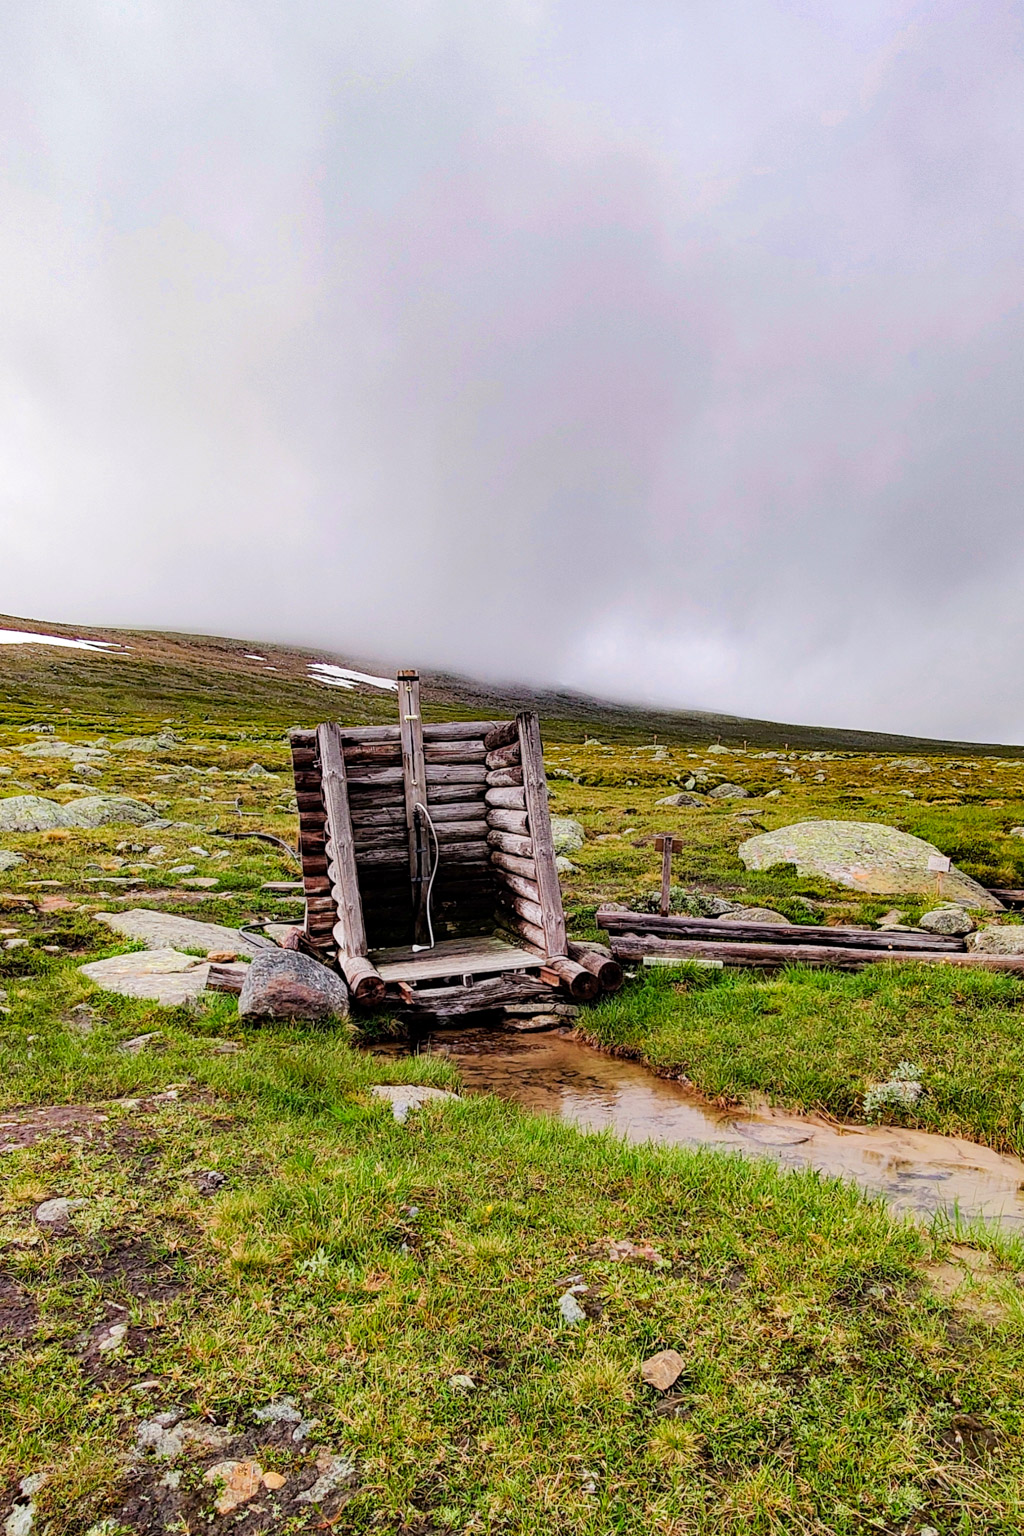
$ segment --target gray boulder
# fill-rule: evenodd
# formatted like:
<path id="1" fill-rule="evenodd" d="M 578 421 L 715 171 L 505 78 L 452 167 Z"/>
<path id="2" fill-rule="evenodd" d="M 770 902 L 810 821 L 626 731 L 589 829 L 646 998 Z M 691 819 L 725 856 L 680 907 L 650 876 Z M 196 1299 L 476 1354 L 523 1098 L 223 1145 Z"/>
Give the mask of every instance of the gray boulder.
<path id="1" fill-rule="evenodd" d="M 94 761 L 103 761 L 108 757 L 106 752 L 94 746 L 66 742 L 57 738 L 44 738 L 20 749 L 21 755 L 28 758 L 63 758 L 75 763 L 88 763 Z"/>
<path id="2" fill-rule="evenodd" d="M 928 859 L 940 852 L 934 845 L 884 824 L 823 820 L 802 822 L 753 837 L 740 844 L 738 854 L 747 869 L 761 870 L 782 863 L 794 864 L 801 875 L 817 875 L 868 894 L 904 894 L 935 895 L 937 880 L 941 878 L 941 894 L 967 907 L 1002 910 L 1001 904 L 985 889 L 954 866 L 940 877 L 928 868 Z"/>
<path id="3" fill-rule="evenodd" d="M 921 918 L 918 926 L 926 932 L 951 936 L 965 936 L 974 930 L 974 922 L 960 905 L 951 905 L 942 907 L 926 913 Z"/>
<path id="4" fill-rule="evenodd" d="M 1024 826 L 1018 826 L 1010 829 L 1008 835 L 1011 837 L 1024 839 Z"/>
<path id="5" fill-rule="evenodd" d="M 749 791 L 741 786 L 726 781 L 710 791 L 710 797 L 718 799 L 737 798 L 749 798 Z"/>
<path id="6" fill-rule="evenodd" d="M 156 820 L 156 812 L 148 805 L 126 796 L 94 795 L 70 802 L 64 806 L 65 826 L 81 828 L 93 828 L 120 823 L 143 824 Z"/>
<path id="7" fill-rule="evenodd" d="M 0 849 L 0 873 L 8 871 L 26 862 L 22 856 L 12 851 Z"/>
<path id="8" fill-rule="evenodd" d="M 687 807 L 698 808 L 704 805 L 704 798 L 697 794 L 683 791 L 659 799 L 656 804 L 677 807 Z"/>
<path id="9" fill-rule="evenodd" d="M 348 991 L 342 978 L 317 961 L 296 951 L 284 950 L 263 950 L 253 960 L 243 983 L 238 1005 L 239 1017 L 252 1021 L 293 1018 L 317 1021 L 347 1018 L 349 1010 Z"/>
<path id="10" fill-rule="evenodd" d="M 969 948 L 975 952 L 994 955 L 1024 955 L 1024 925 L 990 926 L 982 928 L 969 940 Z"/>
<path id="11" fill-rule="evenodd" d="M 43 831 L 69 826 L 65 808 L 56 802 L 35 795 L 21 795 L 0 799 L 0 831 L 19 832 Z"/>
<path id="12" fill-rule="evenodd" d="M 555 854 L 570 856 L 580 850 L 584 845 L 585 835 L 582 825 L 572 817 L 551 817 L 552 834 Z"/>

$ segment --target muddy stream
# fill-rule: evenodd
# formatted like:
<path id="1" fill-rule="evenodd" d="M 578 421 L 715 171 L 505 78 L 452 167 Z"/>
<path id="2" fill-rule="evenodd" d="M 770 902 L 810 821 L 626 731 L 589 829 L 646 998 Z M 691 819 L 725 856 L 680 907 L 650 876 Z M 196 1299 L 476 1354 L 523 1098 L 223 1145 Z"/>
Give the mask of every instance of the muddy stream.
<path id="1" fill-rule="evenodd" d="M 927 1218 L 939 1212 L 958 1213 L 964 1221 L 979 1218 L 1024 1230 L 1024 1161 L 962 1139 L 908 1129 L 837 1124 L 815 1116 L 804 1117 L 776 1110 L 718 1110 L 682 1084 L 660 1078 L 640 1065 L 608 1056 L 562 1032 L 517 1034 L 490 1029 L 440 1029 L 423 1036 L 414 1049 L 447 1054 L 458 1067 L 467 1093 L 491 1092 L 534 1111 L 559 1117 L 585 1130 L 610 1130 L 631 1142 L 714 1147 L 770 1159 L 788 1168 L 808 1168 L 850 1180 L 866 1191 L 884 1196 L 900 1212 Z M 396 1047 L 385 1047 L 383 1054 L 397 1054 Z"/>

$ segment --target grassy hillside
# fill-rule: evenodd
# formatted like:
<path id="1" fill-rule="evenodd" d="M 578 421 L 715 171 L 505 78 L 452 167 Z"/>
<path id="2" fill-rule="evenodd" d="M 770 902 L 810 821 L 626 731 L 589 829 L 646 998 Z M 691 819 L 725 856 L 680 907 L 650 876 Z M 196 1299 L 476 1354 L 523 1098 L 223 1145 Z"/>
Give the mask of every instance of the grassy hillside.
<path id="1" fill-rule="evenodd" d="M 309 680 L 310 661 L 338 664 L 374 674 L 391 675 L 385 666 L 324 651 L 218 637 L 60 625 L 0 615 L 0 628 L 118 643 L 128 650 L 104 654 L 39 646 L 0 646 L 0 719 L 21 724 L 27 712 L 61 709 L 71 697 L 78 720 L 99 725 L 116 717 L 140 723 L 239 722 L 280 729 L 333 717 L 349 724 L 392 720 L 393 702 L 385 691 L 360 685 L 351 692 Z M 981 743 L 931 743 L 924 738 L 755 720 L 705 712 L 649 709 L 600 700 L 576 693 L 534 689 L 516 684 L 500 685 L 422 669 L 423 695 L 428 719 L 506 717 L 523 708 L 538 709 L 550 739 L 581 741 L 589 732 L 612 740 L 682 742 L 718 740 L 736 744 L 789 745 L 806 749 L 837 747 L 884 752 L 931 746 L 973 754 L 996 749 Z M 1024 748 L 1002 748 L 1007 754 L 1024 754 Z"/>
<path id="2" fill-rule="evenodd" d="M 0 876 L 0 1087 L 4 1180 L 0 1203 L 0 1342 L 6 1409 L 0 1429 L 0 1521 L 52 1536 L 337 1532 L 339 1536 L 862 1536 L 1015 1536 L 1024 1523 L 1023 1246 L 995 1233 L 918 1230 L 844 1185 L 718 1154 L 622 1146 L 481 1098 L 426 1110 L 399 1126 L 371 1091 L 381 1081 L 459 1088 L 455 1069 L 434 1057 L 375 1057 L 337 1029 L 241 1025 L 230 996 L 172 1009 L 95 990 L 77 966 L 124 949 L 94 915 L 117 905 L 149 906 L 224 923 L 296 917 L 302 908 L 262 887 L 295 876 L 287 856 L 266 844 L 217 839 L 215 831 L 260 828 L 294 841 L 296 829 L 283 728 L 339 712 L 344 720 L 395 719 L 391 693 L 334 691 L 307 681 L 309 653 L 187 637 L 134 635 L 128 656 L 0 647 L 0 796 L 127 793 L 158 811 L 162 824 L 0 835 L 0 848 L 23 859 Z M 563 886 L 572 931 L 588 935 L 598 901 L 640 899 L 658 883 L 657 830 L 682 839 L 674 876 L 685 890 L 770 905 L 795 921 L 872 921 L 889 903 L 787 871 L 745 872 L 736 846 L 754 831 L 822 815 L 882 820 L 933 839 L 982 881 L 1024 885 L 1024 766 L 1018 754 L 927 748 L 852 751 L 778 727 L 771 756 L 742 733 L 721 753 L 708 720 L 652 739 L 651 716 L 571 699 L 543 707 L 554 812 L 579 819 L 587 835 Z M 723 1101 L 756 1098 L 864 1119 L 867 1089 L 905 1059 L 919 1066 L 925 1094 L 917 1107 L 883 1109 L 880 1117 L 1024 1151 L 1023 983 L 1008 977 L 882 966 L 862 976 L 661 973 L 587 1014 L 591 1037 L 688 1077 Z M 526 695 L 475 694 L 468 683 L 432 679 L 428 691 L 435 714 L 505 714 Z M 727 777 L 751 796 L 678 809 L 657 802 L 691 780 L 704 788 Z M 662 1349 L 678 1350 L 684 1369 L 665 1394 L 644 1383 L 640 1363 Z M 42 1200 L 83 1201 L 54 1226 L 35 1216 Z M 567 1323 L 558 1302 L 576 1285 L 584 1319 Z M 223 1506 L 238 1477 L 250 1491 L 234 1509 Z M 612 1243 L 634 1241 L 641 1256 L 622 1261 Z M 898 902 L 910 922 L 930 901 Z M 77 764 L 59 742 L 91 747 Z"/>

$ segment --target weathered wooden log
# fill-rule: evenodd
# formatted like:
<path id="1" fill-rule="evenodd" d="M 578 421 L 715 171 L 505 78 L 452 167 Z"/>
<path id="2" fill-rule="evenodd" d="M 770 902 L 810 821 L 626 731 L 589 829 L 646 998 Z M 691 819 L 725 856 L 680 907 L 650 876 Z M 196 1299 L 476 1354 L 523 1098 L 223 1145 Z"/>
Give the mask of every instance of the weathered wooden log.
<path id="1" fill-rule="evenodd" d="M 343 748 L 346 766 L 351 767 L 356 765 L 389 766 L 401 763 L 401 744 L 397 742 L 350 743 L 346 741 Z"/>
<path id="2" fill-rule="evenodd" d="M 379 807 L 365 808 L 351 798 L 351 817 L 354 829 L 358 832 L 359 827 L 376 827 L 380 828 L 395 827 L 404 828 L 406 824 L 404 804 Z"/>
<path id="3" fill-rule="evenodd" d="M 600 989 L 598 978 L 576 961 L 566 956 L 547 957 L 541 968 L 541 979 L 552 985 L 560 985 L 575 1002 L 587 1002 L 595 999 Z"/>
<path id="4" fill-rule="evenodd" d="M 809 944 L 887 950 L 933 950 L 947 952 L 963 952 L 966 946 L 961 938 L 914 931 L 872 930 L 843 927 L 814 926 L 733 922 L 727 919 L 710 919 L 671 914 L 667 915 L 625 912 L 615 908 L 599 907 L 595 919 L 597 925 L 610 933 L 622 932 L 653 933 L 663 936 L 725 942 L 730 940 L 805 945 Z"/>
<path id="5" fill-rule="evenodd" d="M 295 727 L 288 731 L 288 738 L 293 750 L 297 748 L 307 748 L 312 749 L 315 745 L 315 729 Z"/>
<path id="6" fill-rule="evenodd" d="M 539 958 L 547 959 L 543 943 L 544 936 L 543 929 L 521 918 L 516 914 L 501 905 L 499 892 L 498 918 L 501 924 L 510 930 L 522 947 L 537 954 Z"/>
<path id="7" fill-rule="evenodd" d="M 462 841 L 485 840 L 489 829 L 486 820 L 439 822 L 435 827 L 437 838 L 442 850 L 449 843 Z"/>
<path id="8" fill-rule="evenodd" d="M 489 787 L 496 789 L 522 786 L 523 782 L 522 766 L 488 771 L 486 783 Z"/>
<path id="9" fill-rule="evenodd" d="M 348 778 L 350 790 L 365 787 L 404 786 L 404 779 L 401 766 L 376 766 L 356 765 L 349 771 Z"/>
<path id="10" fill-rule="evenodd" d="M 652 934 L 623 934 L 612 936 L 612 951 L 616 959 L 628 962 L 642 960 L 647 956 L 663 957 L 683 963 L 690 960 L 747 968 L 776 969 L 793 963 L 810 967 L 856 970 L 866 965 L 884 963 L 915 964 L 938 964 L 1024 974 L 1024 956 L 1002 956 L 923 950 L 916 951 L 902 950 L 886 951 L 863 948 L 740 942 L 712 943 L 707 941 L 664 939 Z"/>
<path id="11" fill-rule="evenodd" d="M 316 760 L 316 754 L 315 745 L 304 745 L 300 746 L 292 744 L 291 752 L 293 769 L 306 770 L 315 766 Z"/>
<path id="12" fill-rule="evenodd" d="M 536 883 L 536 864 L 532 858 L 525 858 L 494 849 L 491 854 L 491 862 L 495 869 L 518 875 L 527 880 Z"/>
<path id="13" fill-rule="evenodd" d="M 325 874 L 310 874 L 305 876 L 302 885 L 304 893 L 307 897 L 316 898 L 330 895 L 331 887 L 329 877 Z"/>
<path id="14" fill-rule="evenodd" d="M 512 872 L 502 871 L 498 878 L 501 886 L 517 895 L 535 903 L 539 903 L 539 891 L 535 881 L 526 879 Z"/>
<path id="15" fill-rule="evenodd" d="M 581 965 L 596 977 L 602 990 L 609 992 L 615 992 L 621 989 L 624 979 L 621 965 L 614 959 L 609 949 L 597 943 L 568 940 L 567 947 L 569 957 Z"/>
<path id="16" fill-rule="evenodd" d="M 363 1006 L 373 1006 L 383 1002 L 385 994 L 385 983 L 373 964 L 365 955 L 353 955 L 340 951 L 338 957 L 338 967 L 345 979 L 354 1000 Z M 340 936 L 337 928 L 334 937 L 340 943 Z"/>
<path id="17" fill-rule="evenodd" d="M 487 814 L 487 820 L 489 828 L 525 836 L 529 835 L 529 821 L 525 811 L 490 809 Z"/>
<path id="18" fill-rule="evenodd" d="M 460 741 L 427 743 L 425 747 L 425 758 L 428 763 L 484 763 L 486 755 L 483 740 L 466 740 Z"/>
<path id="19" fill-rule="evenodd" d="M 538 902 L 523 897 L 507 889 L 499 894 L 500 902 L 505 909 L 513 911 L 521 918 L 539 928 L 543 929 L 543 909 Z"/>
<path id="20" fill-rule="evenodd" d="M 428 798 L 427 806 L 431 819 L 438 825 L 447 822 L 472 820 L 485 822 L 487 808 L 484 800 L 461 800 L 452 804 L 433 805 Z M 367 827 L 405 827 L 405 812 L 403 804 L 365 810 L 353 805 L 352 818 L 354 828 Z"/>
<path id="21" fill-rule="evenodd" d="M 1006 906 L 1014 908 L 1019 908 L 1024 905 L 1024 890 L 1008 888 L 987 888 L 990 894 Z"/>
<path id="22" fill-rule="evenodd" d="M 405 1006 L 417 1012 L 443 1015 L 459 1015 L 495 1009 L 508 1005 L 538 1003 L 550 995 L 550 988 L 535 975 L 517 972 L 476 981 L 472 985 L 437 988 L 416 988 L 403 982 L 396 988 Z"/>
<path id="23" fill-rule="evenodd" d="M 488 788 L 485 794 L 485 801 L 488 807 L 496 809 L 503 809 L 515 811 L 526 811 L 525 793 L 522 787 Z"/>
<path id="24" fill-rule="evenodd" d="M 507 833 L 495 830 L 488 833 L 487 842 L 491 848 L 525 859 L 534 859 L 534 845 L 530 837 Z"/>
<path id="25" fill-rule="evenodd" d="M 493 752 L 518 741 L 518 730 L 516 721 L 504 721 L 497 725 L 483 737 L 483 742 L 487 752 Z"/>
<path id="26" fill-rule="evenodd" d="M 426 785 L 485 785 L 487 774 L 483 763 L 427 763 L 425 773 Z M 402 767 L 378 767 L 354 766 L 349 775 L 350 788 L 398 786 L 405 784 Z"/>
<path id="27" fill-rule="evenodd" d="M 522 760 L 520 742 L 517 740 L 495 750 L 486 753 L 486 766 L 489 771 L 515 767 L 520 765 Z"/>
<path id="28" fill-rule="evenodd" d="M 485 866 L 489 863 L 489 848 L 486 842 L 470 841 L 472 842 L 453 842 L 445 845 L 446 850 L 444 856 L 446 863 L 479 864 Z M 357 862 L 360 868 L 372 866 L 408 866 L 407 853 L 404 859 L 395 856 L 402 851 L 387 848 L 379 849 L 371 848 L 357 853 Z"/>
<path id="29" fill-rule="evenodd" d="M 244 964 L 210 963 L 207 975 L 206 990 L 236 994 L 240 993 L 248 967 Z"/>
<path id="30" fill-rule="evenodd" d="M 434 816 L 435 807 L 445 805 L 476 801 L 481 798 L 481 786 L 476 782 L 461 784 L 428 784 L 428 794 L 427 805 L 431 815 Z"/>
<path id="31" fill-rule="evenodd" d="M 426 769 L 427 786 L 462 784 L 481 786 L 477 793 L 482 793 L 482 788 L 486 783 L 486 769 L 483 763 L 465 763 L 435 764 L 428 763 Z"/>

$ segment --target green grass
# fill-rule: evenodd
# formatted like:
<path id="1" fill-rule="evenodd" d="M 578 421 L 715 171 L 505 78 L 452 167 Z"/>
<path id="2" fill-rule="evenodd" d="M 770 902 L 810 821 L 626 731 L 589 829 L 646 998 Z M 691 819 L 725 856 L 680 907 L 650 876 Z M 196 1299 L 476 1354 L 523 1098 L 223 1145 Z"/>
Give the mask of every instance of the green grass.
<path id="1" fill-rule="evenodd" d="M 176 1404 L 219 1425 L 253 1428 L 252 1409 L 286 1391 L 321 1422 L 311 1439 L 356 1460 L 348 1502 L 324 1510 L 338 1532 L 855 1532 L 920 1528 L 1008 1534 L 1019 1529 L 1024 1458 L 1020 1306 L 991 1323 L 932 1295 L 922 1276 L 934 1243 L 841 1185 L 717 1154 L 633 1148 L 525 1115 L 491 1098 L 419 1113 L 401 1127 L 367 1093 L 374 1079 L 453 1081 L 437 1060 L 374 1061 L 332 1034 L 305 1029 L 240 1030 L 226 998 L 192 1012 L 94 996 L 93 1033 L 82 1037 L 64 1020 L 87 987 L 69 973 L 19 987 L 2 1065 L 7 1103 L 103 1100 L 109 1120 L 81 1145 L 56 1136 L 7 1157 L 1 1229 L 7 1273 L 38 1305 L 37 1337 L 7 1352 L 1 1458 L 6 1479 L 49 1467 L 37 1517 L 52 1536 L 119 1524 L 137 1473 L 121 1459 L 142 1416 Z M 130 1307 L 132 1350 L 86 1368 L 80 1338 L 101 1325 L 112 1299 Z M 37 1237 L 31 1207 L 57 1193 L 90 1200 L 65 1235 Z M 639 1379 L 640 1361 L 661 1348 L 677 1348 L 686 1364 L 669 1404 Z M 582 1275 L 594 1317 L 572 1328 L 556 1308 L 570 1275 Z M 650 1241 L 663 1265 L 612 1263 L 604 1242 L 625 1237 Z M 294 1480 L 310 1456 L 270 1442 L 259 1459 Z M 159 1026 L 165 1049 L 127 1058 L 117 1041 Z M 227 1176 L 217 1197 L 200 1197 L 192 1180 L 201 1168 Z M 142 1252 L 147 1262 L 126 1290 L 116 1256 Z M 1022 1255 L 1002 1244 L 995 1284 L 1009 1282 Z M 234 1055 L 213 1054 L 225 1034 L 245 1045 Z M 471 1392 L 448 1384 L 455 1374 L 472 1378 Z M 178 1098 L 145 1102 L 173 1084 Z M 958 1423 L 976 1437 L 957 1445 Z"/>
<path id="2" fill-rule="evenodd" d="M 2 1155 L 0 1329 L 12 1294 L 36 1310 L 28 1332 L 0 1334 L 6 1388 L 0 1435 L 2 1517 L 22 1475 L 46 1469 L 35 1528 L 52 1536 L 142 1536 L 237 1530 L 439 1533 L 706 1536 L 1016 1533 L 1024 1523 L 1024 1346 L 1020 1244 L 999 1234 L 910 1227 L 845 1186 L 718 1154 L 628 1147 L 482 1099 L 415 1114 L 401 1127 L 368 1091 L 377 1080 L 458 1086 L 453 1069 L 435 1058 L 375 1058 L 330 1030 L 240 1027 L 230 997 L 174 1010 L 96 992 L 76 970 L 81 961 L 127 949 L 91 916 L 120 899 L 221 922 L 295 918 L 300 908 L 262 892 L 263 881 L 294 878 L 294 866 L 273 847 L 213 839 L 212 828 L 252 826 L 295 840 L 283 710 L 325 698 L 296 679 L 260 708 L 222 677 L 189 693 L 187 668 L 144 672 L 141 699 L 179 699 L 182 742 L 153 754 L 112 751 L 83 792 L 119 790 L 155 804 L 171 826 L 2 836 L 27 861 L 0 878 L 0 925 L 29 942 L 0 953 L 0 1104 L 101 1106 L 106 1117 Z M 656 755 L 631 741 L 584 747 L 563 718 L 547 734 L 555 812 L 580 818 L 588 835 L 564 888 L 573 932 L 591 935 L 597 903 L 641 897 L 658 882 L 657 830 L 683 838 L 674 876 L 682 887 L 773 906 L 795 921 L 870 921 L 892 904 L 784 870 L 746 873 L 735 849 L 751 832 L 815 815 L 884 820 L 930 838 L 992 884 L 1024 881 L 1024 844 L 1008 835 L 1024 818 L 1024 764 L 937 756 L 922 777 L 873 754 L 786 760 L 714 755 L 678 745 Z M 884 967 L 850 977 L 790 970 L 778 976 L 654 972 L 585 1017 L 594 1039 L 689 1076 L 709 1093 L 860 1115 L 865 1089 L 906 1059 L 923 1067 L 926 1092 L 910 1122 L 1022 1151 L 1021 983 L 1005 976 Z M 175 1406 L 238 1433 L 237 1444 L 297 1485 L 313 1454 L 255 1426 L 252 1409 L 285 1391 L 321 1422 L 309 1440 L 355 1459 L 354 1482 L 318 1509 L 215 1518 L 203 1473 L 219 1454 L 184 1457 L 179 1492 L 161 1487 L 164 1468 L 125 1459 L 142 1417 Z M 58 663 L 18 681 L 0 733 L 0 791 L 72 798 L 66 761 L 23 758 L 17 725 L 49 717 L 47 699 L 73 698 L 78 712 L 52 715 L 65 739 L 152 732 L 155 717 L 116 695 L 134 674 L 130 662 L 88 657 L 89 698 L 70 692 Z M 689 811 L 656 805 L 698 769 L 747 784 L 759 797 Z M 687 1364 L 668 1404 L 640 1380 L 641 1360 L 671 1346 Z M 34 1205 L 55 1195 L 90 1200 L 64 1234 L 34 1226 Z M 129 1345 L 102 1362 L 88 1343 L 120 1304 L 128 1310 Z M 184 903 L 168 870 L 183 862 L 219 879 L 218 892 Z M 592 1317 L 575 1328 L 560 1321 L 557 1298 L 581 1274 Z M 664 1265 L 612 1263 L 606 1239 L 650 1241 Z M 227 1176 L 220 1192 L 201 1196 L 194 1175 L 210 1168 Z M 149 1031 L 161 1038 L 137 1057 L 117 1047 Z M 910 921 L 930 902 L 897 900 Z M 279 777 L 248 779 L 253 760 Z M 390 698 L 364 716 L 393 718 Z M 356 714 L 365 701 L 326 696 Z"/>

